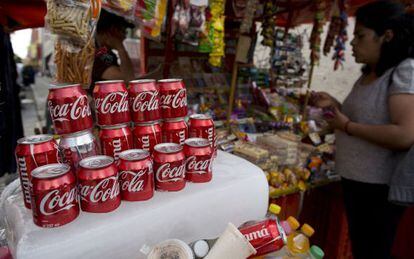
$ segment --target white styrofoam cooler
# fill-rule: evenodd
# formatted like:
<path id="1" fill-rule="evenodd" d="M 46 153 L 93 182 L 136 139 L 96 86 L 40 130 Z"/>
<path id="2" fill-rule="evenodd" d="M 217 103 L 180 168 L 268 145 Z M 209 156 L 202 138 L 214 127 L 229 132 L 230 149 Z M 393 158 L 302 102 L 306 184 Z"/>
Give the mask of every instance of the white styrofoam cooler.
<path id="1" fill-rule="evenodd" d="M 185 189 L 179 192 L 156 192 L 151 200 L 143 202 L 129 202 L 123 201 L 120 207 L 114 212 L 103 214 L 97 214 L 82 212 L 76 220 L 62 227 L 51 229 L 43 229 L 34 225 L 32 218 L 31 211 L 24 207 L 21 194 L 17 180 L 7 187 L 0 201 L 0 218 L 5 221 L 7 240 L 12 253 L 15 258 L 43 258 L 145 258 L 140 250 L 143 245 L 151 246 L 166 239 L 175 238 L 188 242 L 203 238 L 213 238 L 223 232 L 229 222 L 238 225 L 246 221 L 263 217 L 267 211 L 268 201 L 268 185 L 262 170 L 249 162 L 233 155 L 219 151 L 218 156 L 213 165 L 213 179 L 210 183 L 200 184 L 187 183 Z"/>

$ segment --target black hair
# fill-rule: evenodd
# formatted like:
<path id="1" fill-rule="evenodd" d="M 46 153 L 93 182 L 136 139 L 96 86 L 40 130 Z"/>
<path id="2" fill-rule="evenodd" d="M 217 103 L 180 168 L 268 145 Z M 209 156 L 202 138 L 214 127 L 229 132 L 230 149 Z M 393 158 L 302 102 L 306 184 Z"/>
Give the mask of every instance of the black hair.
<path id="1" fill-rule="evenodd" d="M 111 27 L 122 28 L 132 28 L 135 26 L 134 25 L 125 20 L 123 17 L 118 16 L 103 9 L 102 8 L 100 15 L 97 25 L 96 29 L 97 33 L 100 33 L 108 31 Z"/>
<path id="2" fill-rule="evenodd" d="M 404 5 L 395 1 L 387 1 L 383 0 L 370 3 L 359 8 L 356 13 L 356 22 L 370 29 L 374 30 L 377 36 L 383 36 L 386 30 L 392 30 L 394 35 L 391 40 L 382 44 L 381 49 L 380 58 L 376 68 L 375 67 L 375 72 L 379 77 L 390 68 L 394 67 L 407 58 L 413 57 L 414 31 L 414 18 L 412 15 L 406 14 Z M 363 70 L 364 73 L 370 72 L 370 69 L 367 65 Z"/>

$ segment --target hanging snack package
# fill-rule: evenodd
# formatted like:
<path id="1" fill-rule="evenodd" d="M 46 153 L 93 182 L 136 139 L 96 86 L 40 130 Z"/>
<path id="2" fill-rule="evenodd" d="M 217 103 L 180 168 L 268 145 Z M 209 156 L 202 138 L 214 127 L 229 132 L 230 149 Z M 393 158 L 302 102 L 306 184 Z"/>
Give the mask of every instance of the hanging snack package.
<path id="1" fill-rule="evenodd" d="M 54 34 L 60 37 L 79 44 L 86 44 L 94 33 L 99 15 L 100 7 L 100 0 L 47 0 L 47 13 L 45 17 L 45 23 L 47 28 Z"/>
<path id="2" fill-rule="evenodd" d="M 78 83 L 82 84 L 84 88 L 88 88 L 91 82 L 93 65 L 95 53 L 95 42 L 92 38 L 86 45 L 82 46 L 77 46 L 70 42 L 63 39 L 58 39 L 55 44 L 55 57 L 56 69 L 56 82 L 61 83 Z"/>
<path id="3" fill-rule="evenodd" d="M 148 37 L 155 39 L 160 38 L 161 32 L 162 27 L 165 19 L 168 1 L 166 0 L 137 0 L 135 11 L 135 22 L 142 25 L 142 29 L 141 33 Z"/>
<path id="4" fill-rule="evenodd" d="M 50 31 L 57 36 L 55 44 L 56 83 L 79 83 L 88 88 L 91 82 L 92 72 L 95 50 L 95 31 L 101 8 L 101 0 L 47 0 L 47 13 L 45 18 L 46 24 Z"/>
<path id="5" fill-rule="evenodd" d="M 102 6 L 108 11 L 123 17 L 124 18 L 131 21 L 134 21 L 134 15 L 135 7 L 137 3 L 138 0 L 102 0 Z"/>

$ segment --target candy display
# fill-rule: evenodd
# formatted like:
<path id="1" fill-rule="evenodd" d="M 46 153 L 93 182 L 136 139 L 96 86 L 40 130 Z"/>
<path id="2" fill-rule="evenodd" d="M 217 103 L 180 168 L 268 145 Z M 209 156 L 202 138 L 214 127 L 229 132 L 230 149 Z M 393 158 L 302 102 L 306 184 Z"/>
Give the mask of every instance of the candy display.
<path id="1" fill-rule="evenodd" d="M 333 47 L 335 39 L 338 35 L 341 29 L 341 24 L 342 24 L 341 20 L 339 7 L 338 5 L 338 1 L 336 0 L 333 5 L 333 11 L 329 25 L 328 33 L 327 34 L 324 45 L 323 50 L 324 55 L 326 55 L 330 52 L 332 47 Z"/>
<path id="2" fill-rule="evenodd" d="M 326 2 L 323 0 L 317 0 L 316 2 L 315 0 L 316 8 L 317 10 L 315 14 L 313 27 L 310 39 L 310 48 L 311 52 L 310 56 L 311 64 L 318 64 L 320 59 L 321 39 L 321 35 L 323 31 L 323 27 L 324 23 L 325 15 Z"/>
<path id="3" fill-rule="evenodd" d="M 266 0 L 264 3 L 264 11 L 262 25 L 262 30 L 261 34 L 263 37 L 262 45 L 272 47 L 274 46 L 274 42 L 275 30 L 276 22 L 275 15 L 277 11 L 277 5 L 276 7 L 272 0 Z"/>
<path id="4" fill-rule="evenodd" d="M 108 9 L 113 12 L 128 19 L 132 19 L 137 0 L 102 0 L 102 6 L 107 9 Z"/>
<path id="5" fill-rule="evenodd" d="M 138 0 L 135 9 L 135 22 L 141 24 L 143 29 L 141 33 L 149 37 L 154 38 L 158 38 L 161 33 L 161 29 L 166 15 L 168 0 Z"/>
<path id="6" fill-rule="evenodd" d="M 210 4 L 211 19 L 210 22 L 210 29 L 212 32 L 212 51 L 209 55 L 209 63 L 214 67 L 220 67 L 222 60 L 221 60 L 225 53 L 224 52 L 225 45 L 224 40 L 224 22 L 225 18 L 224 14 L 225 4 L 225 0 L 212 0 Z"/>
<path id="7" fill-rule="evenodd" d="M 348 38 L 347 34 L 348 16 L 347 18 L 346 7 L 346 0 L 340 0 L 340 23 L 339 32 L 336 39 L 335 52 L 333 56 L 333 60 L 335 61 L 334 66 L 334 70 L 337 70 L 341 65 L 342 67 L 344 60 L 345 62 L 345 44 Z"/>

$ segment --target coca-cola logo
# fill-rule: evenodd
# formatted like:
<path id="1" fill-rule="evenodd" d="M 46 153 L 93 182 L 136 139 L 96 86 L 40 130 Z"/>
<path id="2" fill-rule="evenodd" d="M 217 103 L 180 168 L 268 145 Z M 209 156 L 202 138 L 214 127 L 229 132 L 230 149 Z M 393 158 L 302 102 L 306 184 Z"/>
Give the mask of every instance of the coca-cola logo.
<path id="1" fill-rule="evenodd" d="M 104 114 L 108 114 L 121 113 L 128 112 L 128 98 L 127 100 L 128 93 L 126 92 L 113 92 L 103 97 L 105 98 L 96 98 L 95 101 L 95 107 L 98 113 Z"/>
<path id="2" fill-rule="evenodd" d="M 149 167 L 137 172 L 129 171 L 123 171 L 120 173 L 121 185 L 121 189 L 122 191 L 135 192 L 139 192 L 144 190 L 145 184 L 145 180 L 144 175 L 152 175 L 152 169 L 153 168 Z M 147 178 L 150 179 L 151 176 Z"/>
<path id="3" fill-rule="evenodd" d="M 92 203 L 96 203 L 105 202 L 110 199 L 114 199 L 118 196 L 120 192 L 118 180 L 118 176 L 112 176 L 102 180 L 97 184 L 93 186 L 85 185 L 80 185 L 80 195 L 82 200 L 91 202 Z"/>
<path id="4" fill-rule="evenodd" d="M 48 101 L 48 105 L 51 116 L 53 120 L 58 121 L 63 121 L 76 120 L 80 118 L 85 118 L 91 115 L 91 111 L 88 103 L 88 99 L 86 95 L 81 95 L 72 103 L 65 103 L 61 105 L 54 105 L 51 100 Z M 69 114 L 69 119 L 68 117 Z"/>
<path id="5" fill-rule="evenodd" d="M 133 99 L 132 111 L 136 112 L 141 112 L 158 110 L 159 106 L 158 91 L 145 91 L 140 93 Z"/>
<path id="6" fill-rule="evenodd" d="M 186 161 L 186 165 L 187 173 L 192 173 L 203 174 L 207 173 L 211 171 L 211 158 L 209 158 L 202 160 L 203 159 L 198 160 L 196 156 L 189 156 Z"/>
<path id="7" fill-rule="evenodd" d="M 157 170 L 156 174 L 156 178 L 158 182 L 174 182 L 179 181 L 184 179 L 185 175 L 185 163 L 181 164 L 182 165 L 172 167 L 170 163 L 165 163 L 160 166 Z"/>
<path id="8" fill-rule="evenodd" d="M 169 95 L 161 95 L 160 99 L 161 105 L 162 109 L 166 109 L 175 108 L 173 109 L 185 107 L 187 106 L 187 99 L 186 90 L 185 88 L 181 88 L 177 93 Z"/>
<path id="9" fill-rule="evenodd" d="M 29 204 L 31 203 L 30 186 L 30 182 L 28 176 L 27 169 L 27 165 L 25 157 L 18 157 L 18 168 L 20 172 L 20 176 L 24 197 L 26 203 Z"/>
<path id="10" fill-rule="evenodd" d="M 263 229 L 255 231 L 250 233 L 244 234 L 245 238 L 250 242 L 251 241 L 256 240 L 260 238 L 263 238 L 270 237 L 270 234 L 267 228 L 263 228 Z"/>
<path id="11" fill-rule="evenodd" d="M 40 203 L 40 210 L 41 214 L 48 216 L 51 215 L 58 213 L 62 211 L 71 209 L 72 207 L 77 206 L 77 193 L 77 189 L 75 188 L 71 188 L 68 192 L 64 192 L 63 194 L 58 190 L 53 190 L 51 191 L 43 197 Z"/>

